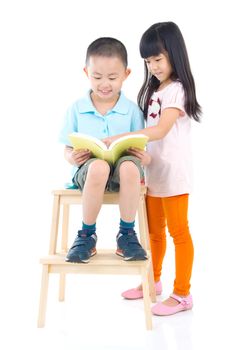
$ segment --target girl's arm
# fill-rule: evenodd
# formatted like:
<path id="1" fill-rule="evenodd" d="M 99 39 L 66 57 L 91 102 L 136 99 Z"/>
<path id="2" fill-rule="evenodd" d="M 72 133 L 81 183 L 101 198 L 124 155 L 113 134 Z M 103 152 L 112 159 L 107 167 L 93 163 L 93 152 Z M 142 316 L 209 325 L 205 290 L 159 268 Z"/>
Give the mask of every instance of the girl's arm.
<path id="1" fill-rule="evenodd" d="M 149 137 L 149 141 L 152 141 L 161 139 L 165 137 L 172 127 L 176 121 L 180 114 L 180 110 L 175 108 L 166 108 L 168 109 L 164 109 L 159 120 L 159 123 L 155 126 L 148 127 L 138 132 L 144 134 Z"/>
<path id="2" fill-rule="evenodd" d="M 149 141 L 152 141 L 161 139 L 165 137 L 166 135 L 170 130 L 179 116 L 181 112 L 179 109 L 175 108 L 167 108 L 163 110 L 163 111 L 158 124 L 155 126 L 148 127 L 138 131 L 126 133 L 119 135 L 114 136 L 103 139 L 102 141 L 108 146 L 115 140 L 121 136 L 132 134 L 143 134 L 149 137 Z"/>

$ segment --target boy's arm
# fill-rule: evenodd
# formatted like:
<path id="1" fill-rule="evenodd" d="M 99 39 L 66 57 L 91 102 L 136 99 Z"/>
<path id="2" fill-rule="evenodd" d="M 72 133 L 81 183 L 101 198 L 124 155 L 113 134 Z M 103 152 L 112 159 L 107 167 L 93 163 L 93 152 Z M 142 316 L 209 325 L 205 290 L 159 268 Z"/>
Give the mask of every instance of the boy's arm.
<path id="1" fill-rule="evenodd" d="M 88 150 L 75 150 L 71 147 L 69 146 L 65 146 L 64 152 L 64 156 L 65 158 L 70 164 L 78 167 L 87 161 L 91 156 L 91 152 Z"/>
<path id="2" fill-rule="evenodd" d="M 150 163 L 152 158 L 148 152 L 147 151 L 132 147 L 127 150 L 128 155 L 129 154 L 135 156 L 140 159 L 141 165 L 146 166 Z"/>
<path id="3" fill-rule="evenodd" d="M 73 132 L 77 131 L 77 125 L 76 114 L 77 116 L 76 110 L 76 108 L 77 110 L 76 103 L 71 106 L 68 109 L 66 113 L 61 131 L 59 135 L 59 142 L 63 143 L 65 145 L 64 152 L 64 156 L 67 161 L 72 165 L 78 167 L 91 157 L 91 153 L 87 150 L 74 150 L 72 146 L 71 148 L 70 141 L 68 135 Z"/>

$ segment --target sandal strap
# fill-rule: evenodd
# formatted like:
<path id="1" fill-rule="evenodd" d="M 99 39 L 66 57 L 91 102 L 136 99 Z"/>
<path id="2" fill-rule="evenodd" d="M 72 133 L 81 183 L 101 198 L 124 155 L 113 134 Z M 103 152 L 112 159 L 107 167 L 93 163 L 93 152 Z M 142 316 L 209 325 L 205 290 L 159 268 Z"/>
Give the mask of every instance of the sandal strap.
<path id="1" fill-rule="evenodd" d="M 189 300 L 185 297 L 181 297 L 176 295 L 176 294 L 173 293 L 169 296 L 174 299 L 180 303 L 184 305 L 188 305 L 190 304 Z"/>

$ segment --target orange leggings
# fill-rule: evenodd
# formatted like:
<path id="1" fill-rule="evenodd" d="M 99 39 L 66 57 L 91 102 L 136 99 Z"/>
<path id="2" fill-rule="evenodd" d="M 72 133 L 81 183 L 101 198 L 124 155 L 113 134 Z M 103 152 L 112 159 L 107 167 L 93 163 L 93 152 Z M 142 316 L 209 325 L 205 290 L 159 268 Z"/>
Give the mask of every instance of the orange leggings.
<path id="1" fill-rule="evenodd" d="M 154 273 L 154 278 L 156 282 L 160 280 L 163 260 L 166 249 L 166 224 L 175 246 L 175 268 L 174 293 L 183 296 L 188 295 L 190 290 L 190 281 L 192 270 L 194 250 L 193 249 L 193 244 L 189 230 L 187 215 L 188 209 L 188 194 L 185 194 L 176 196 L 163 198 L 147 196 L 146 200 L 148 220 L 152 257 Z"/>

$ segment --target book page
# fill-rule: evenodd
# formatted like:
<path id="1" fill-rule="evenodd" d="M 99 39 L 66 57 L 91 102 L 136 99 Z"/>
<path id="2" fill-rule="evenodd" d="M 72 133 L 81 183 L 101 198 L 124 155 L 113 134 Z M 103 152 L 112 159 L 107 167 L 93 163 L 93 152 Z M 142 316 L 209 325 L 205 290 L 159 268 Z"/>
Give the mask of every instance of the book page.
<path id="1" fill-rule="evenodd" d="M 120 138 L 116 140 L 110 145 L 109 149 L 112 153 L 112 157 L 114 163 L 128 148 L 133 147 L 138 148 L 144 150 L 146 145 L 148 141 L 148 137 L 144 135 L 138 134 L 140 135 L 127 135 Z"/>
<path id="2" fill-rule="evenodd" d="M 88 135 L 76 132 L 74 132 L 69 135 L 71 142 L 75 149 L 90 149 L 92 152 L 92 149 L 98 145 L 101 149 L 106 150 L 107 150 L 107 147 L 104 142 L 103 142 L 99 139 L 95 137 Z"/>
<path id="3" fill-rule="evenodd" d="M 143 147 L 134 146 L 131 145 L 131 144 L 139 144 L 142 146 L 144 141 L 146 140 L 145 145 L 148 141 L 148 137 L 146 135 L 142 134 L 137 134 L 132 135 L 132 134 L 130 135 L 126 135 L 119 138 L 112 142 L 110 146 L 109 145 L 109 150 L 111 150 L 116 144 L 121 143 L 127 145 L 130 143 L 130 145 L 129 147 L 127 148 L 131 147 L 135 147 L 143 149 Z"/>

